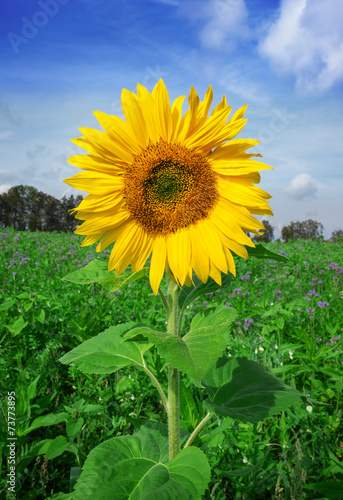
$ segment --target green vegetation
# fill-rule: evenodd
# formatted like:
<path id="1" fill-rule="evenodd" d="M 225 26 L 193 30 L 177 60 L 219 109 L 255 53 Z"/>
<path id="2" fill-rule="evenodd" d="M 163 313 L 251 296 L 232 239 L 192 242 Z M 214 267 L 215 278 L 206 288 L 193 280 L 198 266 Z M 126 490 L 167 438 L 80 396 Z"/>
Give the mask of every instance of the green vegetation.
<path id="1" fill-rule="evenodd" d="M 165 425 L 166 419 L 160 398 L 149 377 L 132 367 L 124 368 L 112 375 L 85 374 L 74 367 L 60 363 L 59 359 L 78 345 L 114 325 L 131 321 L 141 322 L 156 330 L 166 329 L 163 307 L 144 280 L 134 281 L 113 292 L 99 284 L 83 285 L 62 281 L 63 277 L 96 259 L 106 263 L 109 253 L 96 254 L 95 246 L 80 248 L 81 238 L 68 233 L 19 232 L 7 227 L 0 236 L 0 343 L 1 347 L 0 368 L 3 419 L 0 427 L 2 463 L 1 498 L 6 498 L 7 464 L 7 393 L 15 390 L 16 416 L 17 499 L 46 499 L 59 492 L 68 493 L 75 483 L 88 453 L 97 445 L 113 437 L 131 434 L 147 422 Z M 205 450 L 212 469 L 212 480 L 204 499 L 296 499 L 339 498 L 332 493 L 336 483 L 343 480 L 342 407 L 341 397 L 343 386 L 343 296 L 342 241 L 331 242 L 301 240 L 284 244 L 277 242 L 267 244 L 273 251 L 288 254 L 289 263 L 255 259 L 236 259 L 237 277 L 228 288 L 216 289 L 185 307 L 182 329 L 187 332 L 194 314 L 215 305 L 235 308 L 238 316 L 231 330 L 231 344 L 226 354 L 258 362 L 289 385 L 304 394 L 302 406 L 284 411 L 265 421 L 239 422 L 229 416 L 210 420 L 196 437 L 195 445 Z M 202 406 L 203 392 L 183 377 L 181 381 L 181 423 L 184 437 L 190 434 L 209 411 Z M 153 347 L 148 356 L 149 370 L 156 375 L 166 389 L 167 371 Z M 311 484 L 327 482 L 323 493 Z"/>

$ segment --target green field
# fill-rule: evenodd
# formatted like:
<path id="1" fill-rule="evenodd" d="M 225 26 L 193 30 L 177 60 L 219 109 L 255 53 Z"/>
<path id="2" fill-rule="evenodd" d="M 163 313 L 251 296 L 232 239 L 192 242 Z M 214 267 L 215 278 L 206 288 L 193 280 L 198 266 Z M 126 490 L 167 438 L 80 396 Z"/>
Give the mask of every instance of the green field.
<path id="1" fill-rule="evenodd" d="M 85 375 L 72 366 L 63 365 L 58 361 L 65 353 L 114 324 L 136 321 L 161 329 L 166 328 L 162 302 L 153 295 L 147 281 L 139 280 L 113 293 L 98 284 L 80 286 L 61 279 L 65 276 L 94 259 L 107 260 L 109 251 L 96 255 L 95 246 L 80 248 L 81 238 L 68 233 L 17 232 L 5 227 L 0 235 L 0 374 L 2 394 L 1 452 L 2 456 L 0 498 L 7 498 L 8 451 L 7 394 L 15 391 L 17 483 L 17 499 L 46 499 L 60 492 L 69 493 L 88 454 L 98 443 L 115 436 L 131 434 L 147 421 L 167 422 L 157 393 L 148 376 L 130 367 L 109 375 Z M 237 274 L 230 289 L 221 289 L 198 298 L 185 313 L 183 327 L 185 331 L 195 313 L 215 305 L 224 305 L 237 309 L 237 320 L 231 329 L 232 339 L 228 354 L 232 356 L 244 356 L 259 363 L 304 395 L 302 404 L 270 419 L 257 423 L 237 422 L 230 418 L 212 419 L 200 433 L 195 443 L 205 451 L 212 468 L 212 479 L 205 499 L 291 499 L 339 498 L 326 487 L 325 494 L 306 489 L 312 483 L 343 480 L 343 434 L 342 411 L 343 367 L 343 243 L 298 240 L 287 244 L 277 241 L 266 245 L 274 251 L 288 254 L 288 264 L 268 260 L 236 258 Z M 190 433 L 205 415 L 202 391 L 192 386 L 186 377 L 181 380 L 181 427 Z M 154 348 L 147 354 L 150 369 L 166 387 L 167 372 Z"/>

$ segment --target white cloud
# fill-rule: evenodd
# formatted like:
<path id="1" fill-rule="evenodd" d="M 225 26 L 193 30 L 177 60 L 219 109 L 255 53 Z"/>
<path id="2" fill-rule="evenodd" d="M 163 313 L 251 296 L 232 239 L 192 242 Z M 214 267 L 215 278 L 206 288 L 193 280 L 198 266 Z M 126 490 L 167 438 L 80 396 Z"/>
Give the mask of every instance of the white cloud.
<path id="1" fill-rule="evenodd" d="M 298 175 L 292 179 L 292 181 L 284 188 L 283 192 L 290 197 L 296 200 L 301 200 L 308 197 L 314 197 L 318 189 L 316 183 L 309 174 L 303 174 Z"/>
<path id="2" fill-rule="evenodd" d="M 214 49 L 219 48 L 231 49 L 235 46 L 235 42 L 243 39 L 247 37 L 249 33 L 247 20 L 248 16 L 248 12 L 245 4 L 245 0 L 208 0 L 198 1 L 191 0 L 181 5 L 180 12 L 182 12 L 193 21 L 204 23 L 199 34 L 202 46 L 206 48 Z"/>
<path id="3" fill-rule="evenodd" d="M 342 28 L 343 4 L 341 0 L 288 0 L 283 0 L 278 19 L 271 25 L 265 38 L 259 42 L 259 53 L 269 59 L 277 73 L 295 75 L 297 86 L 306 90 L 313 90 L 326 91 L 339 82 L 343 81 L 343 32 Z"/>
<path id="4" fill-rule="evenodd" d="M 2 194 L 8 191 L 12 186 L 8 184 L 3 184 L 1 185 L 0 186 L 0 194 Z"/>

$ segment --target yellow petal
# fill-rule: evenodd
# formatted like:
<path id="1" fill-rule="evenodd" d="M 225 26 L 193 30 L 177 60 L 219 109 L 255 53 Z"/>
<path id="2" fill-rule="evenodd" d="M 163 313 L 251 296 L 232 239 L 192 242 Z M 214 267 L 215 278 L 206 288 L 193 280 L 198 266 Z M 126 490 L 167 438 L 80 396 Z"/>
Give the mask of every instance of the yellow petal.
<path id="1" fill-rule="evenodd" d="M 139 254 L 137 255 L 136 259 L 133 263 L 132 261 L 131 267 L 133 272 L 137 272 L 143 268 L 151 252 L 153 243 L 153 237 L 147 233 L 144 232 L 144 242 L 141 243 L 141 250 Z"/>
<path id="2" fill-rule="evenodd" d="M 92 235 L 88 235 L 83 241 L 81 245 L 81 247 L 89 246 L 99 240 L 103 234 L 103 232 L 102 231 Z"/>
<path id="3" fill-rule="evenodd" d="M 189 234 L 187 230 L 183 230 L 169 236 L 166 241 L 167 247 L 167 257 L 170 268 L 173 274 L 182 287 L 185 282 L 186 278 L 188 274 L 191 260 L 191 244 Z"/>
<path id="4" fill-rule="evenodd" d="M 232 255 L 230 251 L 230 250 L 225 247 L 224 248 L 224 252 L 226 256 L 227 261 L 227 265 L 229 270 L 233 276 L 236 276 L 236 272 L 235 263 Z"/>
<path id="5" fill-rule="evenodd" d="M 88 141 L 92 144 L 96 151 L 98 151 L 98 156 L 102 156 L 100 155 L 104 153 L 108 156 L 106 157 L 117 159 L 123 162 L 129 163 L 132 162 L 133 158 L 132 154 L 128 151 L 117 144 L 104 132 L 95 129 L 84 127 L 78 129 Z"/>
<path id="6" fill-rule="evenodd" d="M 166 242 L 164 236 L 157 236 L 153 244 L 153 249 L 150 267 L 150 272 L 149 276 L 152 289 L 155 295 L 157 295 L 160 283 L 163 277 L 165 267 L 166 263 Z"/>
<path id="7" fill-rule="evenodd" d="M 220 179 L 218 179 L 218 191 L 221 197 L 223 197 L 232 202 L 243 206 L 250 207 L 257 207 L 269 209 L 268 203 L 262 195 L 263 191 L 259 192 L 259 188 L 255 186 L 248 186 L 234 181 L 231 177 L 229 181 Z"/>
<path id="8" fill-rule="evenodd" d="M 125 89 L 123 89 L 121 98 L 122 108 L 127 122 L 134 134 L 137 142 L 141 147 L 145 147 L 148 143 L 148 136 L 145 123 L 143 116 L 142 111 L 135 95 L 131 92 Z"/>
<path id="9" fill-rule="evenodd" d="M 115 141 L 123 149 L 127 151 L 132 154 L 140 154 L 140 148 L 135 139 L 135 135 L 130 128 L 129 124 L 120 118 L 116 116 L 106 114 L 98 111 L 94 111 L 94 114 L 102 127 L 108 134 L 114 142 Z"/>
<path id="10" fill-rule="evenodd" d="M 229 109 L 225 109 L 208 118 L 202 123 L 192 131 L 184 141 L 184 145 L 189 148 L 198 148 L 205 151 L 209 151 L 212 147 L 210 146 L 224 126 L 230 111 Z"/>
<path id="11" fill-rule="evenodd" d="M 123 195 L 121 190 L 118 190 L 111 193 L 103 196 L 99 195 L 94 195 L 94 194 L 86 196 L 75 210 L 80 210 L 78 211 L 97 213 L 110 208 L 117 207 L 123 199 Z"/>
<path id="12" fill-rule="evenodd" d="M 138 239 L 137 236 L 140 228 L 135 221 L 130 220 L 122 232 L 120 233 L 112 250 L 109 261 L 109 270 L 115 269 L 116 274 L 120 274 L 127 268 L 131 261 L 134 255 L 135 249 L 138 243 Z"/>
<path id="13" fill-rule="evenodd" d="M 75 231 L 76 234 L 85 235 L 90 234 L 94 234 L 98 232 L 103 228 L 103 232 L 107 231 L 116 227 L 121 224 L 125 221 L 130 218 L 130 213 L 125 210 L 117 213 L 115 217 L 107 218 L 107 220 L 101 217 L 94 219 L 90 221 L 87 221 L 77 227 Z"/>
<path id="14" fill-rule="evenodd" d="M 160 134 L 159 119 L 157 113 L 155 101 L 153 97 L 145 87 L 139 84 L 137 86 L 137 100 L 139 104 L 146 127 L 148 137 L 152 142 L 156 142 L 159 140 L 161 133 Z"/>
<path id="15" fill-rule="evenodd" d="M 64 182 L 70 185 L 75 188 L 94 194 L 103 195 L 113 193 L 113 192 L 123 188 L 123 181 L 122 177 L 118 176 L 114 176 L 98 172 L 87 171 L 85 172 L 81 172 L 70 178 L 65 179 Z"/>
<path id="16" fill-rule="evenodd" d="M 180 123 L 178 130 L 177 136 L 179 144 L 183 144 L 185 138 L 191 133 L 193 129 L 198 123 L 197 117 L 198 113 L 198 108 L 200 100 L 193 86 L 192 85 L 188 100 L 189 109 L 184 115 Z"/>
<path id="17" fill-rule="evenodd" d="M 227 104 L 226 96 L 224 94 L 222 100 L 215 108 L 214 108 L 211 114 L 211 117 L 219 112 L 220 112 L 224 109 L 228 107 Z"/>
<path id="18" fill-rule="evenodd" d="M 200 103 L 198 110 L 198 114 L 199 118 L 206 117 L 207 117 L 209 109 L 211 105 L 213 98 L 213 90 L 211 84 L 205 94 L 204 101 Z"/>
<path id="19" fill-rule="evenodd" d="M 177 134 L 182 113 L 182 105 L 184 100 L 186 96 L 181 96 L 177 98 L 174 100 L 171 111 L 172 121 L 172 132 L 170 138 L 171 142 L 178 139 Z"/>
<path id="20" fill-rule="evenodd" d="M 219 160 L 223 159 L 224 160 L 230 160 L 238 156 L 244 152 L 248 149 L 257 145 L 261 142 L 257 140 L 241 139 L 236 139 L 229 142 L 222 144 L 215 149 L 211 154 L 211 161 Z"/>
<path id="21" fill-rule="evenodd" d="M 234 176 L 239 175 L 244 175 L 261 170 L 268 169 L 274 169 L 267 164 L 251 160 L 244 160 L 235 158 L 229 161 L 227 160 L 213 160 L 210 154 L 208 160 L 211 165 L 212 170 L 222 175 L 230 175 Z"/>
<path id="22" fill-rule="evenodd" d="M 168 92 L 162 79 L 160 79 L 153 90 L 152 95 L 155 101 L 155 104 L 157 116 L 157 122 L 159 126 L 159 135 L 158 139 L 161 137 L 164 141 L 169 141 L 172 133 L 172 118 L 169 97 Z"/>
<path id="23" fill-rule="evenodd" d="M 192 248 L 191 253 L 191 257 L 192 267 L 194 271 L 197 276 L 203 283 L 207 282 L 209 274 L 209 258 L 206 252 L 202 251 L 202 238 L 196 227 L 190 227 L 189 232 Z"/>
<path id="24" fill-rule="evenodd" d="M 210 262 L 210 276 L 220 287 L 222 283 L 221 273 L 211 261 Z"/>
<path id="25" fill-rule="evenodd" d="M 104 235 L 98 245 L 96 249 L 97 252 L 100 252 L 104 250 L 111 244 L 117 240 L 122 232 L 127 228 L 130 222 L 130 220 L 124 220 L 114 228 L 108 230 Z"/>
<path id="26" fill-rule="evenodd" d="M 90 155 L 75 155 L 66 160 L 73 165 L 84 170 L 91 171 L 97 171 L 111 174 L 123 174 L 124 168 L 125 163 L 119 161 L 106 161 L 104 158 Z"/>

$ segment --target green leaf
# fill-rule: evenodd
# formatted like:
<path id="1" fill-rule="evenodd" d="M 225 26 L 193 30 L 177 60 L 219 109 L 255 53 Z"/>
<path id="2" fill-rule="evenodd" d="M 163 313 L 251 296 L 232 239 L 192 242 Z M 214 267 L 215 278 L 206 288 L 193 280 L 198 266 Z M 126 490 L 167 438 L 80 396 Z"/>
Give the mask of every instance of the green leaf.
<path id="1" fill-rule="evenodd" d="M 100 282 L 108 278 L 108 267 L 107 263 L 97 260 L 92 260 L 84 267 L 77 270 L 63 277 L 62 280 L 68 281 L 77 284 L 87 284 L 96 282 Z"/>
<path id="2" fill-rule="evenodd" d="M 52 459 L 60 456 L 63 452 L 67 450 L 69 444 L 64 436 L 58 436 L 54 439 L 48 439 L 38 442 L 35 446 L 34 445 L 26 456 L 26 458 L 41 455 L 45 455 L 48 459 Z"/>
<path id="3" fill-rule="evenodd" d="M 103 408 L 101 405 L 89 404 L 87 405 L 85 405 L 82 409 L 82 413 L 99 413 L 103 412 Z"/>
<path id="4" fill-rule="evenodd" d="M 7 299 L 2 303 L 0 305 L 0 311 L 6 311 L 10 308 L 15 304 L 16 304 L 16 300 Z"/>
<path id="5" fill-rule="evenodd" d="M 66 451 L 67 447 L 68 449 L 69 444 L 65 437 L 63 436 L 57 436 L 55 439 L 51 440 L 51 441 L 48 447 L 44 453 L 45 456 L 50 460 L 59 456 Z"/>
<path id="6" fill-rule="evenodd" d="M 24 310 L 27 312 L 32 309 L 33 305 L 34 302 L 31 300 L 25 300 L 22 305 L 23 305 Z"/>
<path id="7" fill-rule="evenodd" d="M 289 261 L 288 257 L 272 251 L 267 248 L 261 243 L 255 243 L 255 248 L 251 247 L 246 247 L 249 257 L 253 257 L 263 259 L 271 259 L 276 261 L 285 262 L 287 263 Z"/>
<path id="8" fill-rule="evenodd" d="M 33 399 L 36 393 L 37 386 L 40 376 L 39 374 L 31 383 L 30 383 L 27 389 L 27 397 L 29 400 Z"/>
<path id="9" fill-rule="evenodd" d="M 33 311 L 33 315 L 37 321 L 38 321 L 42 324 L 44 324 L 45 320 L 45 311 L 42 309 L 37 310 L 39 311 Z"/>
<path id="10" fill-rule="evenodd" d="M 12 334 L 14 336 L 18 335 L 28 324 L 29 323 L 24 320 L 23 316 L 21 316 L 11 325 L 6 325 L 7 328 Z"/>
<path id="11" fill-rule="evenodd" d="M 131 436 L 122 436 L 114 438 L 102 443 L 91 451 L 85 463 L 80 477 L 76 485 L 72 500 L 113 500 L 115 491 L 115 500 L 200 500 L 206 489 L 210 479 L 210 469 L 206 456 L 200 449 L 193 447 L 188 447 L 182 450 L 172 461 L 168 462 L 168 441 L 166 427 L 156 424 L 143 426 L 138 433 Z"/>
<path id="12" fill-rule="evenodd" d="M 201 388 L 201 381 L 205 375 L 211 368 L 222 354 L 224 350 L 229 342 L 230 336 L 229 326 L 236 315 L 236 311 L 231 308 L 223 306 L 216 309 L 209 309 L 195 316 L 192 321 L 190 331 L 183 337 L 177 337 L 166 332 L 161 332 L 152 330 L 146 327 L 140 328 L 136 328 L 125 335 L 123 340 L 131 340 L 138 336 L 138 339 L 148 338 L 150 342 L 155 344 L 161 357 L 168 363 L 187 374 L 195 385 Z"/>
<path id="13" fill-rule="evenodd" d="M 81 467 L 71 467 L 70 472 L 70 492 L 72 492 L 75 485 L 80 476 L 81 472 Z"/>
<path id="14" fill-rule="evenodd" d="M 73 493 L 69 493 L 67 494 L 59 492 L 59 493 L 54 494 L 52 497 L 48 497 L 48 499 L 46 500 L 73 500 Z"/>
<path id="15" fill-rule="evenodd" d="M 131 322 L 123 324 L 113 326 L 96 336 L 84 342 L 69 352 L 60 359 L 60 362 L 67 364 L 73 362 L 77 368 L 86 373 L 109 374 L 125 366 L 133 365 L 144 366 L 143 353 L 151 347 L 148 343 L 143 344 L 123 342 L 122 335 L 132 328 L 135 324 Z"/>
<path id="16" fill-rule="evenodd" d="M 210 396 L 210 400 L 206 400 L 203 405 L 220 415 L 227 416 L 240 420 L 247 420 L 251 422 L 264 420 L 265 418 L 287 409 L 292 405 L 300 402 L 301 394 L 296 390 L 286 385 L 256 362 L 250 361 L 246 358 L 228 358 L 224 356 L 218 360 L 217 364 L 206 376 L 203 382 Z"/>
<path id="17" fill-rule="evenodd" d="M 343 480 L 339 481 L 327 481 L 309 484 L 304 485 L 303 488 L 317 492 L 321 494 L 327 498 L 334 498 L 343 499 Z"/>
<path id="18" fill-rule="evenodd" d="M 119 276 L 115 276 L 115 271 L 108 271 L 108 263 L 97 260 L 93 260 L 83 268 L 81 268 L 65 276 L 63 279 L 64 280 L 77 284 L 82 284 L 99 283 L 109 288 L 112 292 L 116 291 L 123 286 L 141 278 L 149 271 L 149 268 L 145 268 L 135 273 L 131 274 L 127 272 L 123 273 Z"/>
<path id="19" fill-rule="evenodd" d="M 28 428 L 23 431 L 18 431 L 18 435 L 25 435 L 29 433 L 38 428 L 58 424 L 62 422 L 66 422 L 69 417 L 69 414 L 65 412 L 60 412 L 62 413 L 52 414 L 52 413 L 35 418 L 32 424 Z"/>
<path id="20" fill-rule="evenodd" d="M 182 379 L 179 381 L 180 401 L 180 412 L 181 418 L 189 424 L 194 429 L 199 422 L 199 414 L 198 409 L 191 392 L 186 386 Z"/>
<path id="21" fill-rule="evenodd" d="M 232 281 L 233 277 L 231 274 L 222 274 L 222 284 L 221 286 L 217 283 L 211 278 L 208 279 L 207 283 L 204 284 L 194 273 L 193 275 L 193 281 L 195 286 L 188 287 L 184 285 L 179 293 L 178 300 L 178 304 L 181 310 L 182 310 L 190 303 L 195 299 L 201 295 L 208 293 L 213 292 L 221 288 L 225 288 L 229 287 Z"/>
<path id="22" fill-rule="evenodd" d="M 81 416 L 76 422 L 72 419 L 67 421 L 66 429 L 67 435 L 70 440 L 74 440 L 76 436 L 80 433 L 84 422 L 84 420 Z"/>

